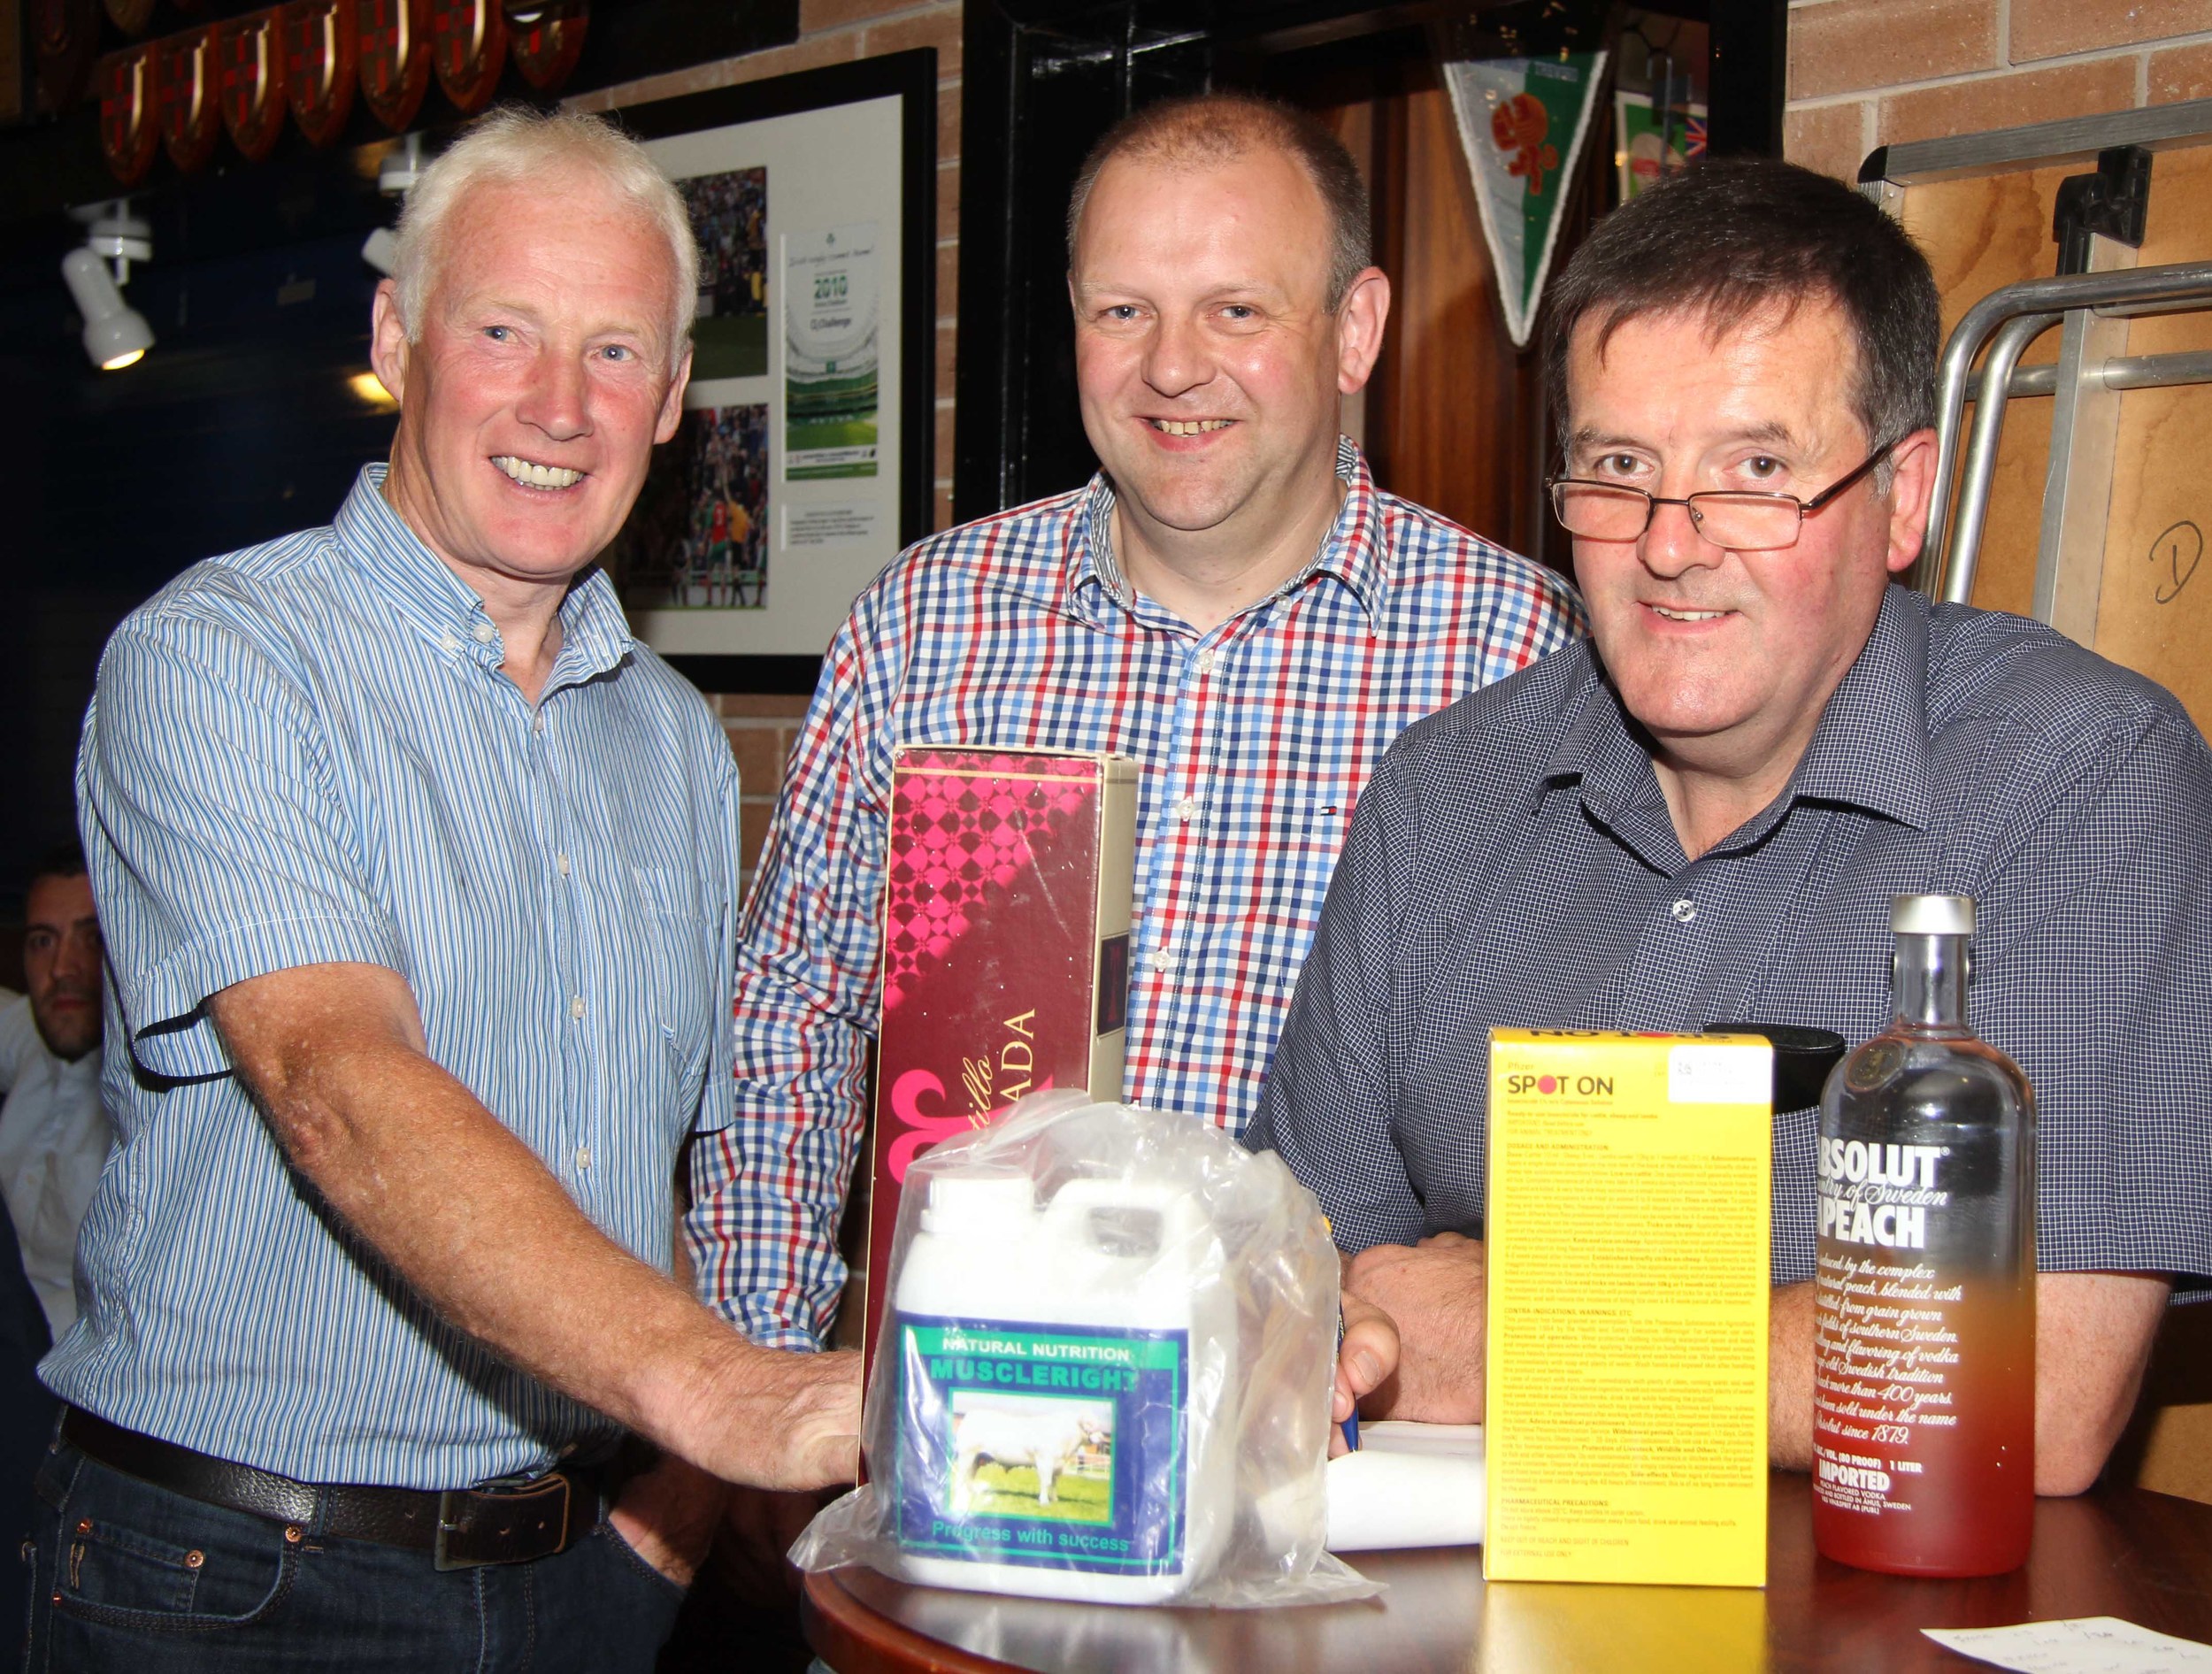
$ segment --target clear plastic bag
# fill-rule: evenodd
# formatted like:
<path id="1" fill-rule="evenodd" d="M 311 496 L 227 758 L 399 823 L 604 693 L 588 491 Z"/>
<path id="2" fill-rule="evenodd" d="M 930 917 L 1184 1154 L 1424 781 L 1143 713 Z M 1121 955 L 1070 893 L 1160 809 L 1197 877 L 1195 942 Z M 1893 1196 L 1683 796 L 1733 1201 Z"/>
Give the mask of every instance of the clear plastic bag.
<path id="1" fill-rule="evenodd" d="M 1257 1606 L 1363 1599 L 1382 1590 L 1325 1552 L 1325 1468 L 1338 1302 L 1339 1263 L 1315 1201 L 1274 1156 L 1248 1154 L 1220 1130 L 1191 1117 L 1049 1092 L 1025 1099 L 997 1124 L 934 1148 L 913 1163 L 905 1180 L 864 1425 L 870 1481 L 819 1513 L 790 1553 L 803 1570 L 859 1563 L 917 1584 L 1103 1602 Z"/>

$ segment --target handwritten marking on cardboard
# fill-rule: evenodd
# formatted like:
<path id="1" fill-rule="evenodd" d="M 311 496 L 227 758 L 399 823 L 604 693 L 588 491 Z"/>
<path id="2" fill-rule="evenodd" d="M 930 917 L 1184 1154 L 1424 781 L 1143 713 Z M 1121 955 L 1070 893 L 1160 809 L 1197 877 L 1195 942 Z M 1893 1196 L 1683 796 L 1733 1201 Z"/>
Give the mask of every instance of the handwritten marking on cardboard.
<path id="1" fill-rule="evenodd" d="M 2162 558 L 2166 575 L 2158 580 L 2154 595 L 2156 603 L 2162 605 L 2173 603 L 2192 579 L 2203 557 L 2204 536 L 2197 524 L 2185 519 L 2170 526 L 2154 539 L 2147 557 L 2155 567 Z"/>

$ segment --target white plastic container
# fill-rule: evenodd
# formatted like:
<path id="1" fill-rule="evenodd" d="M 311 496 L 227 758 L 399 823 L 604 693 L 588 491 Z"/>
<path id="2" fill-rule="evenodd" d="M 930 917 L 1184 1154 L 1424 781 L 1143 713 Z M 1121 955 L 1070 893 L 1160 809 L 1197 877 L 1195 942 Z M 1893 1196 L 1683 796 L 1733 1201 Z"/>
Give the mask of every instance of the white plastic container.
<path id="1" fill-rule="evenodd" d="M 1028 1175 L 982 1168 L 938 1176 L 900 1271 L 884 1347 L 892 1357 L 898 1442 L 889 1494 L 904 1573 L 925 1585 L 1103 1602 L 1157 1603 L 1181 1598 L 1218 1563 L 1234 1513 L 1237 1317 L 1219 1242 L 1194 1195 L 1143 1181 L 1070 1180 L 1040 1209 Z"/>

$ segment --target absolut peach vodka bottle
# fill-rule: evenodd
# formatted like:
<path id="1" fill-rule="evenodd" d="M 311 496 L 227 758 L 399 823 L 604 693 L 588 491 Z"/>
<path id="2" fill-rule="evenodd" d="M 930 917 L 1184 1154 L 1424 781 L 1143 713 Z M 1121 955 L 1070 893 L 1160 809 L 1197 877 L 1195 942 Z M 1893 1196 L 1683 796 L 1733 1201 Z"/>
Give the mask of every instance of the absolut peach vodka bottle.
<path id="1" fill-rule="evenodd" d="M 2033 1509 L 2035 1381 L 2034 1124 L 2032 1089 L 2015 1063 L 1974 1034 L 1966 1019 L 1973 900 L 1954 895 L 1898 896 L 1893 904 L 1894 1018 L 1888 1030 L 1847 1056 L 1826 1082 L 1819 1125 L 1814 1452 L 1815 1539 L 1822 1554 L 1861 1568 L 1903 1574 L 1969 1576 L 2007 1572 L 2027 1557 Z"/>

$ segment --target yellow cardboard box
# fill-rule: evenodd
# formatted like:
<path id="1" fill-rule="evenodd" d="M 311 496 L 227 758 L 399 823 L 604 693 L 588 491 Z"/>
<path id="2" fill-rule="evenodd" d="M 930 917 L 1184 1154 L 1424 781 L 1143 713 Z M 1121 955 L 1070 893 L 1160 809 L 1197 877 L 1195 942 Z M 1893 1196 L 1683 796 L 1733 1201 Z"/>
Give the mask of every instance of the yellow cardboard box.
<path id="1" fill-rule="evenodd" d="M 1502 1030 L 1492 1031 L 1489 1111 L 1486 1365 L 1487 1497 L 1485 1571 L 1486 1578 L 1757 1586 L 1765 1582 L 1772 1048 L 1761 1038 Z"/>

